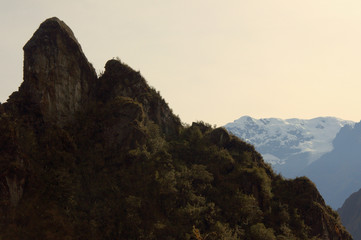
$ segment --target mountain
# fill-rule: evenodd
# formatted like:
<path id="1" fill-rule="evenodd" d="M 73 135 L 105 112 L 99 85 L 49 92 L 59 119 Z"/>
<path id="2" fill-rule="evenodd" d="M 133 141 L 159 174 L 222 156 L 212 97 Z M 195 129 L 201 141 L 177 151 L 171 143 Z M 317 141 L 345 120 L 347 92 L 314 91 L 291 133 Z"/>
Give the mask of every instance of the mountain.
<path id="1" fill-rule="evenodd" d="M 324 154 L 333 150 L 332 142 L 336 135 L 343 126 L 348 125 L 354 125 L 354 122 L 331 117 L 321 117 L 308 120 L 300 119 L 286 119 L 286 120 L 275 118 L 255 119 L 248 116 L 245 116 L 225 125 L 226 129 L 238 137 L 255 146 L 256 150 L 261 153 L 266 162 L 271 163 L 274 169 L 286 177 L 291 178 L 302 175 L 302 169 L 319 158 Z"/>
<path id="2" fill-rule="evenodd" d="M 190 126 L 184 126 L 157 91 L 149 86 L 142 75 L 117 59 L 109 60 L 105 65 L 105 73 L 98 77 L 82 51 L 80 45 L 69 27 L 57 18 L 51 18 L 42 23 L 24 48 L 24 80 L 18 91 L 12 94 L 6 103 L 0 105 L 0 239 L 24 240 L 31 239 L 235 239 L 265 240 L 286 239 L 352 239 L 339 220 L 338 214 L 327 206 L 313 183 L 307 178 L 286 179 L 274 173 L 253 146 L 228 133 L 224 128 L 214 128 L 202 122 L 194 123 Z"/>
<path id="3" fill-rule="evenodd" d="M 296 119 L 289 119 L 285 120 L 273 118 L 265 119 L 256 119 L 246 116 L 226 125 L 225 128 L 237 136 L 254 145 L 257 151 L 259 151 L 267 162 L 271 163 L 273 168 L 284 176 L 290 178 L 298 176 L 306 176 L 313 181 L 328 204 L 335 209 L 339 208 L 346 198 L 353 192 L 357 191 L 361 186 L 361 172 L 357 169 L 361 169 L 361 145 L 360 141 L 361 137 L 361 124 L 332 117 L 321 117 L 308 120 Z"/>
<path id="4" fill-rule="evenodd" d="M 342 128 L 333 141 L 333 150 L 330 152 L 325 154 L 318 160 L 314 162 L 302 171 L 305 175 L 315 182 L 320 192 L 325 199 L 327 203 L 335 209 L 340 207 L 349 195 L 361 188 L 361 123 L 358 123 L 353 126 L 346 126 Z"/>
<path id="5" fill-rule="evenodd" d="M 337 210 L 340 216 L 342 222 L 347 229 L 352 235 L 354 239 L 355 240 L 361 240 L 361 189 L 356 192 L 355 192 L 348 197 L 343 204 L 342 207 Z"/>

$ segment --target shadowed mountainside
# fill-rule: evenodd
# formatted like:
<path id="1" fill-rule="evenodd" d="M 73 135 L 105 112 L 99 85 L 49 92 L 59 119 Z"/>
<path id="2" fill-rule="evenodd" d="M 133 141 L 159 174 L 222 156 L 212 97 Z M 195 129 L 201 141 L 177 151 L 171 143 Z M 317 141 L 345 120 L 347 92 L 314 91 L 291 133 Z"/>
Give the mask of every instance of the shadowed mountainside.
<path id="1" fill-rule="evenodd" d="M 361 238 L 361 188 L 359 191 L 355 192 L 349 197 L 346 200 L 342 206 L 342 207 L 337 210 L 341 218 L 341 220 L 344 225 L 347 229 L 352 235 L 355 240 L 360 240 Z"/>
<path id="2" fill-rule="evenodd" d="M 333 150 L 326 154 L 303 170 L 302 173 L 307 176 L 315 182 L 323 196 L 334 209 L 338 209 L 349 195 L 361 188 L 361 163 L 360 159 L 361 153 L 361 123 L 358 123 L 353 126 L 344 126 L 336 136 L 336 137 L 333 141 Z"/>
<path id="3" fill-rule="evenodd" d="M 340 223 L 337 213 L 327 206 L 313 183 L 306 178 L 286 180 L 274 173 L 252 146 L 231 135 L 223 128 L 213 128 L 201 121 L 185 127 L 173 113 L 159 93 L 149 86 L 139 72 L 116 60 L 106 62 L 104 74 L 98 78 L 83 53 L 71 30 L 56 17 L 43 22 L 24 48 L 24 81 L 17 92 L 13 93 L 7 102 L 0 106 L 0 239 L 233 239 L 339 239 L 352 239 Z"/>

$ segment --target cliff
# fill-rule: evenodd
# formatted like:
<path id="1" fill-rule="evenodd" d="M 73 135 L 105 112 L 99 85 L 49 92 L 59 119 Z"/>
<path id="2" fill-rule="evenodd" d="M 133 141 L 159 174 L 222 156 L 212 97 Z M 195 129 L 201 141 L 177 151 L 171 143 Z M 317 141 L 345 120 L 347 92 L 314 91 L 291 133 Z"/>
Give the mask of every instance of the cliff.
<path id="1" fill-rule="evenodd" d="M 214 128 L 202 122 L 194 123 L 190 126 L 184 126 L 155 89 L 151 88 L 140 74 L 118 60 L 111 60 L 106 63 L 104 75 L 98 77 L 84 55 L 78 42 L 69 28 L 56 17 L 43 22 L 24 48 L 24 81 L 17 92 L 13 93 L 7 102 L 0 106 L 0 239 L 7 239 L 318 239 L 352 239 L 341 224 L 336 213 L 326 205 L 312 182 L 305 178 L 286 180 L 274 173 L 252 146 L 231 135 L 223 128 Z"/>
<path id="2" fill-rule="evenodd" d="M 10 97 L 8 103 L 14 103 L 14 107 L 21 108 L 17 111 L 36 113 L 42 116 L 45 121 L 51 121 L 62 126 L 73 119 L 74 113 L 80 110 L 89 99 L 90 91 L 93 88 L 97 78 L 95 71 L 84 55 L 80 46 L 69 27 L 63 22 L 56 18 L 52 18 L 44 22 L 24 47 L 24 80 L 18 92 Z"/>

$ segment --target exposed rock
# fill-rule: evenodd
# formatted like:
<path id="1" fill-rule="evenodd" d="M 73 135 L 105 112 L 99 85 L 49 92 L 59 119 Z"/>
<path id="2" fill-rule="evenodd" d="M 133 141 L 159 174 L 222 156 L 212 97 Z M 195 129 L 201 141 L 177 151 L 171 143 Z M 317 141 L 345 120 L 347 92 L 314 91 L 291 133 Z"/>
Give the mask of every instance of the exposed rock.
<path id="1" fill-rule="evenodd" d="M 104 74 L 98 79 L 93 68 L 86 59 L 71 30 L 56 17 L 44 22 L 24 48 L 24 81 L 18 92 L 13 94 L 0 113 L 0 239 L 164 239 L 193 239 L 191 231 L 217 239 L 265 239 L 261 236 L 254 238 L 252 234 L 253 230 L 266 230 L 270 239 L 295 239 L 310 239 L 318 236 L 327 239 L 350 240 L 350 236 L 343 228 L 334 212 L 326 206 L 314 185 L 307 179 L 285 180 L 274 173 L 252 146 L 231 135 L 223 128 L 215 129 L 201 122 L 190 127 L 183 127 L 178 117 L 174 115 L 159 93 L 149 86 L 140 74 L 118 60 L 107 61 Z"/>
<path id="2" fill-rule="evenodd" d="M 91 88 L 97 79 L 95 71 L 84 55 L 80 46 L 73 33 L 65 23 L 54 17 L 49 19 L 42 23 L 38 29 L 24 47 L 24 81 L 19 89 L 19 93 L 14 95 L 10 98 L 10 102 L 23 102 L 28 110 L 42 115 L 45 121 L 49 121 L 57 124 L 62 125 L 72 119 L 75 112 L 79 111 L 88 100 Z"/>
<path id="3" fill-rule="evenodd" d="M 222 147 L 224 147 L 230 143 L 231 139 L 230 135 L 229 134 L 226 129 L 225 129 L 221 127 L 212 131 L 209 136 L 212 143 L 214 143 Z"/>

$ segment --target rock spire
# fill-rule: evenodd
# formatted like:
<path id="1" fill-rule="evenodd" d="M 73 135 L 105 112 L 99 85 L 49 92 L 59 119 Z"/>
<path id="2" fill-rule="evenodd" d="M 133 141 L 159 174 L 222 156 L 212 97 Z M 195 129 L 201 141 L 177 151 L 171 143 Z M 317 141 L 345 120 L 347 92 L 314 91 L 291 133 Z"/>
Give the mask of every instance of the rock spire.
<path id="1" fill-rule="evenodd" d="M 87 59 L 82 51 L 81 47 L 70 28 L 62 21 L 54 17 L 43 22 L 33 36 L 24 47 L 24 80 L 19 92 L 31 104 L 38 110 L 43 117 L 45 121 L 50 121 L 62 125 L 70 120 L 75 112 L 79 110 L 84 102 L 88 101 L 91 85 L 95 83 L 97 77 L 94 69 Z"/>

